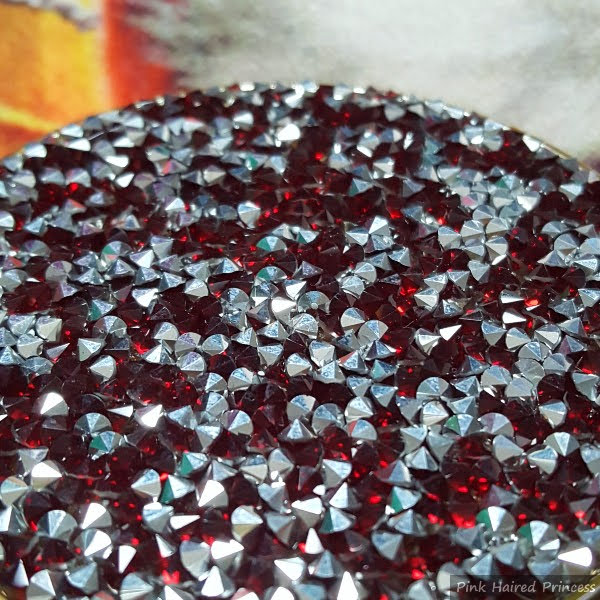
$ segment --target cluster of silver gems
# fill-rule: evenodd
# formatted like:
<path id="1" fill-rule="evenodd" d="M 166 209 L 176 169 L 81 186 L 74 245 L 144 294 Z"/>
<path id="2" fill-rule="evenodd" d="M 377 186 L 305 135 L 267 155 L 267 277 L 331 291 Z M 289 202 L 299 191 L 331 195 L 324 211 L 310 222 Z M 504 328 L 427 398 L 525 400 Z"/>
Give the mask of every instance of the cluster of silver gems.
<path id="1" fill-rule="evenodd" d="M 142 102 L 70 125 L 0 163 L 0 577 L 3 586 L 32 600 L 83 598 L 135 600 L 208 598 L 288 600 L 462 598 L 466 583 L 583 581 L 594 575 L 599 548 L 600 433 L 600 186 L 592 173 L 526 135 L 444 104 L 361 89 L 305 83 L 292 86 L 249 84 Z"/>

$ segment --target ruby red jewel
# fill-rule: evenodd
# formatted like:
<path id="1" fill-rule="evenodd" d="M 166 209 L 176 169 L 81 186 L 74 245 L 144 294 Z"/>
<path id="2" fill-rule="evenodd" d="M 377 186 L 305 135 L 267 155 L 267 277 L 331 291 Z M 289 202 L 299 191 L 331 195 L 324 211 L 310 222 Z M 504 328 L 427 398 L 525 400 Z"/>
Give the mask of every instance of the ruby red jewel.
<path id="1" fill-rule="evenodd" d="M 140 103 L 70 125 L 4 160 L 0 167 L 0 549 L 2 585 L 29 599 L 101 598 L 183 600 L 194 598 L 341 600 L 502 596 L 496 584 L 540 586 L 585 581 L 594 574 L 600 541 L 599 349 L 600 331 L 600 187 L 593 174 L 533 138 L 450 106 L 375 91 L 304 83 L 290 87 L 247 84 Z"/>

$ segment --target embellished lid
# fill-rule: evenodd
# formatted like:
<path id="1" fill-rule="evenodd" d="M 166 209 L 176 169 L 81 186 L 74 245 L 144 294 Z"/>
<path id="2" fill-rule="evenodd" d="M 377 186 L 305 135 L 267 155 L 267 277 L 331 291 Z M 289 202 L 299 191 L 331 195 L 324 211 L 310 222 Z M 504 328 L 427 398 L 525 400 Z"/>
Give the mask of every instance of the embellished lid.
<path id="1" fill-rule="evenodd" d="M 143 102 L 70 125 L 4 160 L 0 168 L 0 558 L 0 580 L 36 600 L 96 594 L 124 599 L 261 598 L 273 599 L 437 598 L 469 589 L 490 592 L 493 583 L 584 582 L 595 570 L 600 460 L 598 403 L 600 306 L 600 187 L 595 175 L 529 136 L 447 105 L 375 91 L 305 83 L 292 86 L 250 84 Z"/>

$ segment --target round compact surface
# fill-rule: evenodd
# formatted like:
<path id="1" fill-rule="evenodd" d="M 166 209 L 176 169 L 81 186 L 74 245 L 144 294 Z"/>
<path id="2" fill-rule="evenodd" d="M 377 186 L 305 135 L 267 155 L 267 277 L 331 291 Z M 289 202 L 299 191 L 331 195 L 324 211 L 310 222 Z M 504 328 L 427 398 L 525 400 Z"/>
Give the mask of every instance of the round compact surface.
<path id="1" fill-rule="evenodd" d="M 285 600 L 489 597 L 518 593 L 557 595 L 555 586 L 583 585 L 594 573 L 598 546 L 600 326 L 600 185 L 593 174 L 529 136 L 441 103 L 367 90 L 302 84 L 291 86 L 247 84 L 143 102 L 70 125 L 1 162 L 0 171 L 0 582 L 32 600 L 90 597 L 121 600 L 215 598 Z"/>

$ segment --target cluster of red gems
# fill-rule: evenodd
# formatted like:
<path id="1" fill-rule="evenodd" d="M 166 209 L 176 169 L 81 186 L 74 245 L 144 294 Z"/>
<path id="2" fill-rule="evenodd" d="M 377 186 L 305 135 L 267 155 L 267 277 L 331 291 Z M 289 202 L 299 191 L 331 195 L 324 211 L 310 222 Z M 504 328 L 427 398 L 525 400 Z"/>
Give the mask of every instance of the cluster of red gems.
<path id="1" fill-rule="evenodd" d="M 594 174 L 530 137 L 450 106 L 376 91 L 305 83 L 292 86 L 248 84 L 143 102 L 68 126 L 0 164 L 0 583 L 11 593 L 35 600 L 84 598 L 129 600 L 215 598 L 242 600 L 409 599 L 515 596 L 507 586 L 520 584 L 539 597 L 552 584 L 582 583 L 594 575 L 599 548 L 600 434 L 600 186 Z"/>

